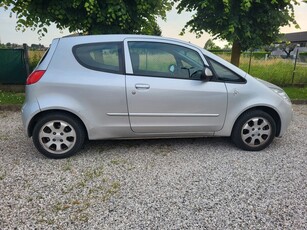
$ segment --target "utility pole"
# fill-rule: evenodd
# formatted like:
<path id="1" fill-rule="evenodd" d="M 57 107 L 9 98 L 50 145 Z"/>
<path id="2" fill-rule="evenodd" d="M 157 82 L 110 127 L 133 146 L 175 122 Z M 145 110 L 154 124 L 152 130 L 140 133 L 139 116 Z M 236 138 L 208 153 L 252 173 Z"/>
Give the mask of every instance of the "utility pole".
<path id="1" fill-rule="evenodd" d="M 300 44 L 297 44 L 296 49 L 297 47 L 295 58 L 294 67 L 292 75 L 292 79 L 291 84 L 293 85 L 295 73 L 296 72 L 297 60 L 298 57 Z"/>

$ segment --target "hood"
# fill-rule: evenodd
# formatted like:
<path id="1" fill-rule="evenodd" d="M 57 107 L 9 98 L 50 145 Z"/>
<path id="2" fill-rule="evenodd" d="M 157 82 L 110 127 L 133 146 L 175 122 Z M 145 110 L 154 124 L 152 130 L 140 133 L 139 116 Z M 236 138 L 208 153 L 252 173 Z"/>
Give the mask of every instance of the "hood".
<path id="1" fill-rule="evenodd" d="M 270 88 L 274 88 L 277 89 L 275 88 L 282 90 L 279 86 L 273 84 L 264 80 L 258 78 L 254 78 L 256 79 L 260 82 L 266 86 Z"/>

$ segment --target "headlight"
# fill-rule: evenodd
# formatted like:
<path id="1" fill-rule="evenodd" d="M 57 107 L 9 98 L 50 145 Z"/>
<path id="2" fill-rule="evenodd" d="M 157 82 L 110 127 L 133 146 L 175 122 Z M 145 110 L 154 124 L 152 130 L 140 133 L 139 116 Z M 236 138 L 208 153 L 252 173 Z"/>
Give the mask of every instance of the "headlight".
<path id="1" fill-rule="evenodd" d="M 285 92 L 284 90 L 277 88 L 271 88 L 273 91 L 281 97 L 288 102 L 291 102 L 290 98 L 288 96 Z"/>

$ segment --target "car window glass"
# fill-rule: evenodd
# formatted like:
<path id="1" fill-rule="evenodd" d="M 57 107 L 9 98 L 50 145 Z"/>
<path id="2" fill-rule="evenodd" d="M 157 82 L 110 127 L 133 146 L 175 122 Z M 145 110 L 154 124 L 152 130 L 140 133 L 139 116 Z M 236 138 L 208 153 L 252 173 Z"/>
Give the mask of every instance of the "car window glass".
<path id="1" fill-rule="evenodd" d="M 160 77 L 178 78 L 187 79 L 200 79 L 200 75 L 196 76 L 196 72 L 200 73 L 204 66 L 202 59 L 196 51 L 183 47 L 171 44 L 160 43 L 150 42 L 128 42 L 129 49 L 133 71 L 134 74 L 140 75 Z"/>
<path id="2" fill-rule="evenodd" d="M 48 48 L 41 59 L 38 64 L 39 65 L 43 62 L 49 52 L 50 48 Z"/>
<path id="3" fill-rule="evenodd" d="M 97 43 L 95 44 L 85 44 L 76 46 L 73 48 L 73 52 L 78 62 L 82 65 L 88 68 L 101 71 L 112 72 L 120 72 L 121 68 L 120 62 L 121 46 L 119 43 Z"/>
<path id="4" fill-rule="evenodd" d="M 230 82 L 243 82 L 242 78 L 240 77 L 236 74 L 224 66 L 217 62 L 211 59 L 209 59 L 209 61 L 212 66 L 214 70 L 217 75 L 218 80 Z"/>

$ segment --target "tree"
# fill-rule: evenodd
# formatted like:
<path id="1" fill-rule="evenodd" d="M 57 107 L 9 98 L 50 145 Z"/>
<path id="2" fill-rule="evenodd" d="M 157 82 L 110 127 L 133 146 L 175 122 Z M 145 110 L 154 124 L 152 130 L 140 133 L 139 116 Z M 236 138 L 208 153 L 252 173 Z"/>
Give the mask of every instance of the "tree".
<path id="1" fill-rule="evenodd" d="M 96 0 L 67 0 L 63 1 L 53 0 L 1 0 L 0 5 L 6 9 L 11 8 L 12 12 L 16 13 L 17 19 L 16 30 L 24 30 L 30 28 L 37 31 L 40 36 L 44 36 L 47 32 L 47 28 L 51 23 L 55 23 L 58 29 L 63 29 L 68 28 L 70 32 L 82 32 L 88 34 L 111 34 L 120 33 L 153 34 L 160 35 L 161 31 L 156 21 L 157 17 L 162 17 L 164 20 L 166 16 L 166 11 L 171 9 L 172 5 L 168 0 L 116 0 L 112 1 Z"/>
<path id="2" fill-rule="evenodd" d="M 213 39 L 208 39 L 206 43 L 205 44 L 204 48 L 208 50 L 220 50 L 221 48 L 215 44 L 212 40 Z"/>
<path id="3" fill-rule="evenodd" d="M 46 47 L 44 45 L 40 44 L 31 44 L 30 49 L 33 50 L 46 50 Z"/>
<path id="4" fill-rule="evenodd" d="M 298 0 L 272 0 L 268 1 L 264 0 L 174 0 L 180 3 L 176 6 L 179 14 L 184 10 L 192 12 L 196 11 L 191 20 L 188 21 L 182 31 L 183 34 L 188 28 L 190 32 L 195 32 L 198 37 L 202 35 L 204 31 L 208 32 L 214 36 L 232 43 L 232 50 L 231 63 L 232 63 L 238 66 L 241 52 L 250 48 L 256 48 L 263 45 L 272 43 L 278 36 L 280 27 L 292 23 L 297 26 L 298 26 L 294 18 L 293 4 L 298 4 Z"/>
<path id="5" fill-rule="evenodd" d="M 280 44 L 279 44 L 278 48 L 279 48 L 286 53 L 286 58 L 290 58 L 290 55 L 292 51 L 296 48 L 297 44 L 295 43 L 288 42 L 284 42 Z"/>
<path id="6" fill-rule="evenodd" d="M 231 43 L 228 42 L 228 43 L 224 45 L 223 49 L 226 50 L 231 50 Z"/>
<path id="7" fill-rule="evenodd" d="M 264 48 L 262 49 L 269 53 L 273 52 L 276 48 L 276 46 L 272 43 L 273 44 L 265 45 L 261 48 Z"/>

